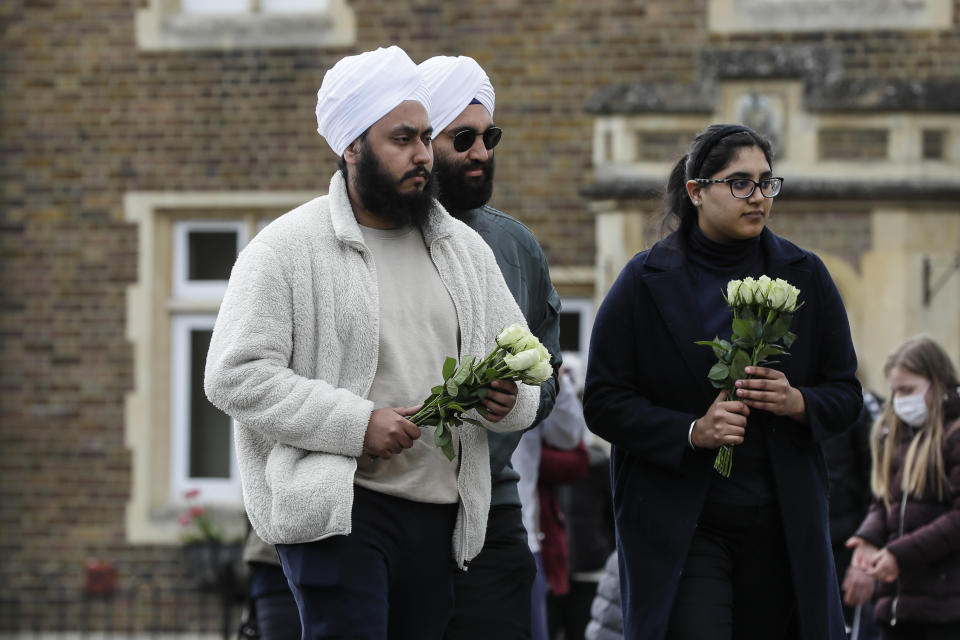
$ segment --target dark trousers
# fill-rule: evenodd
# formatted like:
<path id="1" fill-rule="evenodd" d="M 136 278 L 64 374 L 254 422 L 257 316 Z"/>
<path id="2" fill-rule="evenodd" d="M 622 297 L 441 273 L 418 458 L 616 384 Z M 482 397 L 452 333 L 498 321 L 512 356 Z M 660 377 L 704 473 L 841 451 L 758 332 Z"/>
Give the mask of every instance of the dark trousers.
<path id="1" fill-rule="evenodd" d="M 451 553 L 451 543 L 457 512 L 457 504 L 439 505 L 414 502 L 355 487 L 351 534 L 303 544 L 277 545 L 277 550 L 299 610 L 304 640 L 327 639 L 399 640 L 403 639 L 434 640 L 441 638 L 453 609 L 453 574 L 456 569 Z"/>
<path id="2" fill-rule="evenodd" d="M 960 622 L 956 622 L 941 624 L 904 622 L 898 622 L 894 627 L 882 626 L 882 640 L 960 640 Z"/>
<path id="3" fill-rule="evenodd" d="M 799 637 L 788 553 L 777 507 L 749 507 L 707 504 L 700 518 L 683 571 L 667 634 L 668 640 L 779 640 Z"/>
<path id="4" fill-rule="evenodd" d="M 293 640 L 301 636 L 301 630 L 297 605 L 289 586 L 280 566 L 258 562 L 250 563 L 251 576 L 250 583 L 250 596 L 260 640 Z"/>
<path id="5" fill-rule="evenodd" d="M 579 640 L 584 637 L 585 630 L 591 619 L 591 607 L 596 594 L 598 583 L 593 581 L 582 581 L 571 578 L 569 592 L 561 596 L 550 594 L 548 598 L 548 618 L 551 638 L 561 637 L 565 640 Z"/>
<path id="6" fill-rule="evenodd" d="M 536 571 L 533 556 L 529 549 L 519 506 L 505 505 L 493 507 L 490 512 L 483 549 L 470 564 L 467 572 L 458 572 L 455 578 L 455 611 L 444 636 L 448 640 L 525 640 L 530 639 L 531 609 L 530 593 Z"/>

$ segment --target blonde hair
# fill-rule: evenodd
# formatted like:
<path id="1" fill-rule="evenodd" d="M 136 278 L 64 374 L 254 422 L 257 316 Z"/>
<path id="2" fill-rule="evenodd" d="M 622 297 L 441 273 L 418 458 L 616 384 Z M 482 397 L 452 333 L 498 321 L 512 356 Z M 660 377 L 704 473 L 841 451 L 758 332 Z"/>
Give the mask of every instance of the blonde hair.
<path id="1" fill-rule="evenodd" d="M 958 386 L 956 371 L 948 355 L 938 343 L 926 336 L 917 336 L 907 340 L 888 357 L 884 367 L 884 375 L 888 377 L 895 366 L 930 381 L 929 397 L 934 399 L 929 409 L 928 427 L 919 429 L 913 436 L 903 461 L 901 491 L 921 497 L 931 481 L 939 499 L 945 500 L 948 490 L 948 480 L 944 469 L 943 442 L 948 434 L 944 423 L 943 398 Z M 890 507 L 890 485 L 894 456 L 903 434 L 911 429 L 894 413 L 892 396 L 887 402 L 883 413 L 874 425 L 871 435 L 871 454 L 872 460 L 871 487 L 875 496 Z M 957 428 L 959 421 L 950 430 Z"/>

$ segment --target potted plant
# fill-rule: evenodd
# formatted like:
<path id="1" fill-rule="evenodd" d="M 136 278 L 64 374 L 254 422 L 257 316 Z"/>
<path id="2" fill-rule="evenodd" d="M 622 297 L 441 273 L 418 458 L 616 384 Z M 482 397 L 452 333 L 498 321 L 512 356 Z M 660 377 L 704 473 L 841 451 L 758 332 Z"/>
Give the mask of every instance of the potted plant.
<path id="1" fill-rule="evenodd" d="M 201 588 L 222 591 L 232 590 L 240 583 L 242 571 L 242 547 L 240 541 L 227 539 L 222 529 L 213 520 L 207 510 L 199 501 L 200 489 L 191 489 L 184 494 L 188 507 L 178 518 L 180 524 L 184 529 L 184 560 Z"/>

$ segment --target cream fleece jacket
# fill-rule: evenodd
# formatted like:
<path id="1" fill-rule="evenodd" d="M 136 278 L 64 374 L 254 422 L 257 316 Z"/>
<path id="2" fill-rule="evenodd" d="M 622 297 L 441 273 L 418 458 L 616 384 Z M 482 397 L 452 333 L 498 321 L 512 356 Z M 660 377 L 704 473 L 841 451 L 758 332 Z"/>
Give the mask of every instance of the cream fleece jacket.
<path id="1" fill-rule="evenodd" d="M 377 368 L 379 316 L 376 269 L 353 213 L 341 173 L 333 175 L 328 195 L 313 200 L 278 218 L 252 240 L 237 258 L 214 329 L 205 369 L 205 390 L 210 401 L 233 418 L 245 508 L 256 533 L 268 543 L 302 543 L 351 532 L 353 478 L 373 404 L 366 399 Z M 460 332 L 460 356 L 488 354 L 501 328 L 524 319 L 504 281 L 492 253 L 482 238 L 435 203 L 423 232 L 431 257 L 456 307 Z M 461 429 L 461 455 L 458 482 L 460 504 L 453 540 L 453 557 L 462 569 L 482 548 L 490 499 L 490 477 L 486 431 L 523 430 L 533 422 L 539 401 L 539 388 L 521 384 L 515 408 L 498 424 L 481 419 L 486 429 L 466 424 Z M 411 406 L 424 398 L 410 398 Z"/>

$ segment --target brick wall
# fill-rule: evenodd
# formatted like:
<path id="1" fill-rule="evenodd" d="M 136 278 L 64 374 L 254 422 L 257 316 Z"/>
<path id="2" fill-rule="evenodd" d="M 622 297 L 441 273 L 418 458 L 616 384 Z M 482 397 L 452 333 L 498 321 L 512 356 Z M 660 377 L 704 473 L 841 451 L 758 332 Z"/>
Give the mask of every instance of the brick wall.
<path id="1" fill-rule="evenodd" d="M 960 31 L 907 33 L 762 35 L 719 37 L 706 34 L 703 0 L 495 0 L 466 3 L 419 0 L 402 3 L 354 0 L 359 40 L 351 50 L 240 50 L 228 52 L 139 52 L 134 45 L 134 10 L 143 3 L 126 0 L 4 0 L 0 9 L 0 442 L 0 599 L 18 591 L 42 593 L 53 583 L 78 591 L 86 557 L 108 557 L 121 568 L 121 579 L 150 572 L 161 583 L 178 584 L 186 579 L 174 549 L 126 546 L 123 509 L 129 494 L 131 461 L 124 443 L 123 395 L 132 388 L 132 355 L 125 337 L 125 287 L 136 279 L 137 242 L 134 229 L 123 221 L 122 196 L 129 190 L 325 189 L 335 161 L 315 130 L 313 101 L 324 71 L 343 54 L 398 42 L 418 61 L 437 53 L 473 55 L 486 69 L 497 87 L 497 122 L 504 127 L 494 204 L 519 217 L 536 230 L 553 264 L 588 265 L 594 261 L 593 221 L 578 191 L 591 181 L 592 118 L 582 105 L 602 87 L 623 82 L 695 82 L 702 48 L 769 52 L 802 45 L 831 53 L 849 79 L 949 78 L 960 65 Z M 825 235 L 821 219 L 783 217 L 774 227 L 801 238 Z M 836 240 L 839 252 L 859 251 L 860 217 L 853 215 L 850 229 L 816 241 Z"/>

